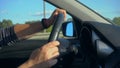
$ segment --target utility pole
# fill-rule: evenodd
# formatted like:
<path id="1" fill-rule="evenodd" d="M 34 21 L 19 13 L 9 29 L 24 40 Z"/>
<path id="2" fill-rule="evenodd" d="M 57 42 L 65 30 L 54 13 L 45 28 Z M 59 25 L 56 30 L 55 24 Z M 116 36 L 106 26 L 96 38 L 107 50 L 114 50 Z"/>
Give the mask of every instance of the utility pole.
<path id="1" fill-rule="evenodd" d="M 46 8 L 45 1 L 43 0 L 43 8 L 44 18 L 46 18 Z"/>
<path id="2" fill-rule="evenodd" d="M 46 18 L 46 5 L 44 0 L 43 1 L 43 17 Z M 44 31 L 45 34 L 46 30 L 46 28 Z"/>

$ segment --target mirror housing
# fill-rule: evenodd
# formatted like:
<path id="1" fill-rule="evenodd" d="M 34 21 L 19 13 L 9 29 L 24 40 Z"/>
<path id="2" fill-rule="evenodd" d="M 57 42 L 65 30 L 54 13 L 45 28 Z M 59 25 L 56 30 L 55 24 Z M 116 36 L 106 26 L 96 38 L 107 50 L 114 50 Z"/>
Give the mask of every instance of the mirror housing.
<path id="1" fill-rule="evenodd" d="M 74 21 L 68 21 L 62 24 L 62 31 L 64 36 L 67 37 L 76 37 L 76 33 L 75 28 L 73 22 Z"/>

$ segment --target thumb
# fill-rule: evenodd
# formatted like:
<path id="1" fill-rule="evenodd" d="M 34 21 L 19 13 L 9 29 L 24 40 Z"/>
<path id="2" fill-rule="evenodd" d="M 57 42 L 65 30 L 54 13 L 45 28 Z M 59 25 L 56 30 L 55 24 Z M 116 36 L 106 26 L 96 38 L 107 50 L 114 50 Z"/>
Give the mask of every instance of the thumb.
<path id="1" fill-rule="evenodd" d="M 58 12 L 54 12 L 56 13 L 53 15 L 57 16 L 58 14 Z"/>
<path id="2" fill-rule="evenodd" d="M 51 42 L 50 42 L 44 46 L 48 47 L 54 47 L 59 46 L 60 42 L 59 44 L 59 41 L 53 41 Z"/>

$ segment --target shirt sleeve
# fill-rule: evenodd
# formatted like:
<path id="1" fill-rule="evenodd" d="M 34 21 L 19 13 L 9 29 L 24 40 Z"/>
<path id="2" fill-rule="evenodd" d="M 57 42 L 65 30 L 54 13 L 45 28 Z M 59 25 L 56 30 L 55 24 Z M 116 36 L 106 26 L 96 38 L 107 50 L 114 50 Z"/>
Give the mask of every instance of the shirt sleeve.
<path id="1" fill-rule="evenodd" d="M 10 27 L 8 27 L 4 29 L 0 29 L 0 47 L 13 45 L 14 44 L 18 41 L 18 37 L 16 35 L 14 31 L 14 26 Z"/>

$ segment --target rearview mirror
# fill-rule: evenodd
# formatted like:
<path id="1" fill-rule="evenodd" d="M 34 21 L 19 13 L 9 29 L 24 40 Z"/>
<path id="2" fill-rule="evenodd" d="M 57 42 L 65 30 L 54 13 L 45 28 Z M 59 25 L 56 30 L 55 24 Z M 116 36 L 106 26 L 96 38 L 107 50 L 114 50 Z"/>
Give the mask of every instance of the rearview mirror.
<path id="1" fill-rule="evenodd" d="M 72 21 L 67 22 L 63 23 L 62 28 L 63 35 L 67 37 L 75 37 L 75 33 L 74 26 Z"/>

